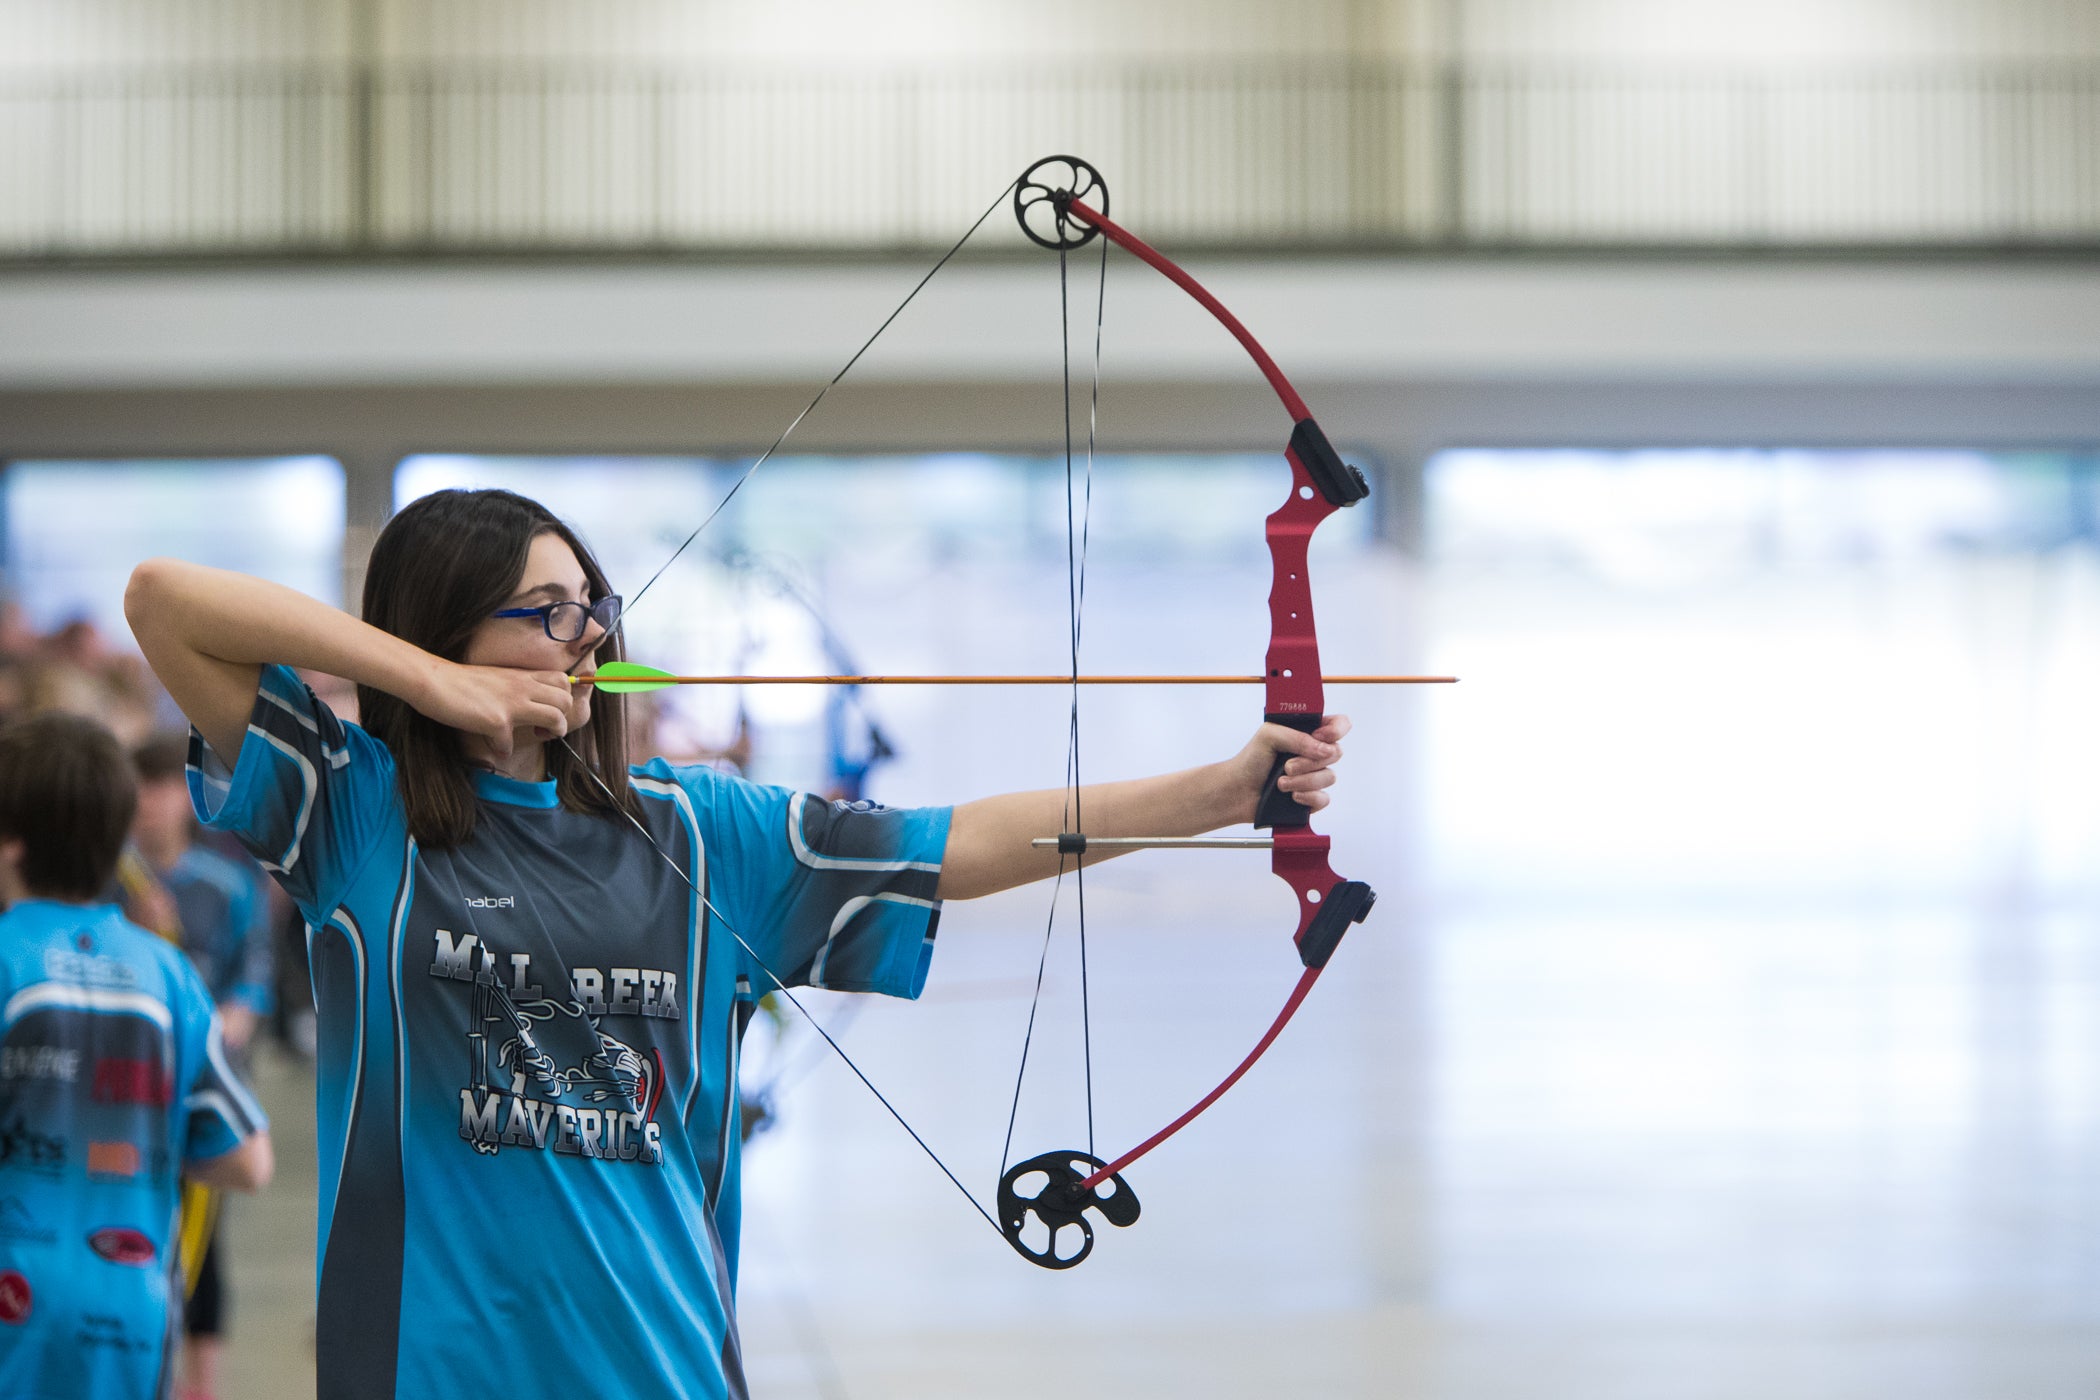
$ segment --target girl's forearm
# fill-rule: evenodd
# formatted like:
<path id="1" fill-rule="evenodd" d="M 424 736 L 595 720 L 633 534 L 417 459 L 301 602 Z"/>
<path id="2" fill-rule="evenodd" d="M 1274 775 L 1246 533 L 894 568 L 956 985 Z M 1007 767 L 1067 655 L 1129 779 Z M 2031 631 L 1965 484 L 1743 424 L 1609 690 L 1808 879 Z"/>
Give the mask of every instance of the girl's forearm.
<path id="1" fill-rule="evenodd" d="M 1030 842 L 1082 826 L 1089 837 L 1194 836 L 1252 818 L 1256 796 L 1237 765 L 1227 762 L 1141 779 L 1083 786 L 1079 791 L 1077 820 L 1070 811 L 1070 792 L 1058 789 L 1008 794 L 971 801 L 954 808 L 939 887 L 942 899 L 970 899 L 1055 875 L 1063 858 L 1057 851 L 1034 848 Z M 1080 860 L 1089 866 L 1124 852 L 1092 848 Z"/>
<path id="2" fill-rule="evenodd" d="M 408 643 L 293 589 L 263 579 L 174 559 L 154 559 L 137 566 L 126 594 L 126 612 L 143 651 L 159 670 L 163 657 L 177 648 L 217 661 L 245 667 L 278 663 L 325 672 L 411 699 L 428 680 L 437 658 Z"/>
<path id="3" fill-rule="evenodd" d="M 177 560 L 154 559 L 135 568 L 125 598 L 126 615 L 145 658 L 185 716 L 222 760 L 232 764 L 243 743 L 262 665 L 278 663 L 317 670 L 379 688 L 421 707 L 443 663 L 416 647 L 301 593 L 265 580 Z"/>

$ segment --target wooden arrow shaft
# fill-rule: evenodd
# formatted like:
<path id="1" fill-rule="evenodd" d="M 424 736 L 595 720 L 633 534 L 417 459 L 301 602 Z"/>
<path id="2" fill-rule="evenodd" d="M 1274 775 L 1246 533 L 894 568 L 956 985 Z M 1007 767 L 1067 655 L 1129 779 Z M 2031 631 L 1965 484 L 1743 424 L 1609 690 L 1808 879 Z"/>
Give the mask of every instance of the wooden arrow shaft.
<path id="1" fill-rule="evenodd" d="M 1052 675 L 742 675 L 621 677 L 616 682 L 624 686 L 714 685 L 824 685 L 847 686 L 904 685 L 1074 685 L 1074 676 Z M 1262 684 L 1266 678 L 1259 675 L 1083 675 L 1075 678 L 1078 685 L 1237 685 Z M 1322 678 L 1327 685 L 1452 684 L 1456 676 L 1333 675 Z M 574 684 L 591 681 L 590 675 L 572 676 Z"/>

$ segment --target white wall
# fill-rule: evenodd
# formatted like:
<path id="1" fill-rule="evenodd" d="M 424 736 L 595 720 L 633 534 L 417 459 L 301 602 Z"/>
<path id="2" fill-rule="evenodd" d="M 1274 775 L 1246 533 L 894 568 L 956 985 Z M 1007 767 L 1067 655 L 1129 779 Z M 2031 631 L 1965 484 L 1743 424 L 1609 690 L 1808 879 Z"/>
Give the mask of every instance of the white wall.
<path id="1" fill-rule="evenodd" d="M 1466 54 L 1491 58 L 1631 60 L 1666 65 L 1687 61 L 1879 62 L 2007 60 L 2041 61 L 2100 57 L 2100 7 L 2086 0 L 1704 0 L 1453 0 Z"/>
<path id="2" fill-rule="evenodd" d="M 878 5 L 849 0 L 593 0 L 331 0 L 0 0 L 0 70 L 305 59 L 337 62 L 362 51 L 384 59 L 545 60 L 828 60 L 857 66 L 1108 57 L 1119 59 L 1393 53 L 1419 49 L 1435 32 L 1440 0 L 1153 0 L 1137 7 L 1117 0 L 1077 0 L 1054 8 L 1000 0 L 910 0 Z"/>
<path id="3" fill-rule="evenodd" d="M 852 0 L 598 0 L 586 6 L 569 0 L 0 0 L 0 70 L 299 59 L 341 60 L 365 47 L 387 59 L 835 59 L 866 65 L 999 59 L 1253 57 L 1440 52 L 1454 32 L 1464 52 L 1475 57 L 1685 60 L 2050 60 L 2100 56 L 2100 8 L 2085 0 L 1641 0 L 1152 0 L 1079 0 L 1052 8 L 1004 0 L 904 0 L 879 6 Z"/>
<path id="4" fill-rule="evenodd" d="M 1054 8 L 957 0 L 680 3 L 676 0 L 159 0 L 0 0 L 0 253 L 340 251 L 521 248 L 881 248 L 935 244 L 955 215 L 1042 153 L 1073 150 L 1098 161 L 1159 234 L 1237 245 L 2056 242 L 2100 237 L 2100 21 L 2091 0 L 1771 0 L 1306 0 L 1299 4 L 1089 0 Z"/>

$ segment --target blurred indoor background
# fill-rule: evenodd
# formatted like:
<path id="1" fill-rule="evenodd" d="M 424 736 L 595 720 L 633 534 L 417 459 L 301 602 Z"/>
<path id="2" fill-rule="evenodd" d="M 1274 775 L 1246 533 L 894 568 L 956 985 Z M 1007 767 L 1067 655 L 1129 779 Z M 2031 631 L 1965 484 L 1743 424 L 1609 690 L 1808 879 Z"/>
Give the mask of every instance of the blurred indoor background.
<path id="1" fill-rule="evenodd" d="M 1071 1274 L 1032 1270 L 991 1236 L 864 1090 L 789 1018 L 746 1067 L 770 1115 L 748 1155 L 744 1328 L 756 1393 L 772 1397 L 1329 1396 L 2055 1400 L 2100 1386 L 2100 87 L 2100 5 L 2090 0 L 1161 0 L 1025 6 L 1006 0 L 0 0 L 0 709 L 84 707 L 135 738 L 172 714 L 139 675 L 118 603 L 129 567 L 156 552 L 257 572 L 354 608 L 370 539 L 396 505 L 449 484 L 507 484 L 568 515 L 631 596 L 1002 188 L 1036 157 L 1072 151 L 1106 175 L 1117 219 L 1190 267 L 1265 342 L 1375 493 L 1322 531 L 1311 561 L 1327 670 L 1457 673 L 1453 688 L 1330 693 L 1357 723 L 1334 809 L 1335 866 L 1382 893 L 1287 1036 L 1238 1090 L 1131 1174 L 1146 1214 Z M 727 671 L 1057 671 L 1068 663 L 1059 268 L 997 211 L 637 609 L 629 639 L 638 660 Z M 1284 498 L 1286 418 L 1242 351 L 1186 296 L 1120 253 L 1107 259 L 1083 658 L 1096 671 L 1255 670 L 1268 626 L 1261 517 Z M 1116 1149 L 1164 1124 L 1239 1060 L 1289 990 L 1291 897 L 1258 860 L 1213 852 L 1137 856 L 1088 880 L 1097 1121 Z M 1052 693 L 684 693 L 653 716 L 657 750 L 736 763 L 757 779 L 919 804 L 1062 780 L 1066 700 Z M 1040 888 L 949 909 L 923 1003 L 815 1007 L 981 1199 L 989 1199 L 1050 897 Z M 235 1211 L 229 1397 L 310 1395 L 313 1240 L 310 1044 L 292 1015 L 257 1069 L 278 1121 L 279 1184 Z M 1127 776 L 1226 756 L 1259 718 L 1254 695 L 1087 694 L 1083 777 Z M 1079 1140 L 1079 986 L 1066 890 L 1019 1125 L 1030 1153 Z M 1093 369 L 1096 254 L 1070 267 L 1080 441 Z"/>

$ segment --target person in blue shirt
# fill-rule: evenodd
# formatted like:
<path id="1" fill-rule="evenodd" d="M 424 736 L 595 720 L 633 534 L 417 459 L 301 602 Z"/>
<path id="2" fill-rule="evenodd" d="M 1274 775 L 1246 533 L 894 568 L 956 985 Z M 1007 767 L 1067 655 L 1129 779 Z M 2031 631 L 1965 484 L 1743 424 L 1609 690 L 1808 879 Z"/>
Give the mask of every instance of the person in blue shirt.
<path id="1" fill-rule="evenodd" d="M 255 862 L 237 852 L 226 854 L 196 840 L 196 822 L 186 786 L 187 735 L 163 732 L 150 737 L 131 752 L 140 791 L 131 842 L 173 899 L 182 946 L 218 1004 L 227 1051 L 239 1069 L 257 1027 L 275 1011 L 276 966 L 270 893 Z"/>
<path id="2" fill-rule="evenodd" d="M 249 1075 L 248 1051 L 257 1025 L 274 1010 L 274 932 L 269 893 L 253 860 L 240 854 L 229 856 L 195 841 L 196 823 L 186 784 L 187 735 L 167 733 L 151 736 L 131 753 L 138 782 L 138 802 L 131 842 L 171 899 L 181 947 L 204 981 L 218 1011 L 228 1062 L 245 1083 Z M 230 1299 L 218 1199 L 207 1192 L 191 1192 L 186 1202 L 185 1230 L 202 1241 L 185 1310 L 185 1344 L 181 1365 L 184 1400 L 208 1400 L 217 1393 Z"/>
<path id="3" fill-rule="evenodd" d="M 447 1396 L 447 1400 L 744 1396 L 734 1307 L 740 1220 L 737 1046 L 756 999 L 780 983 L 913 997 L 924 987 L 942 900 L 976 897 L 1056 874 L 1060 858 L 1029 841 L 1061 829 L 1066 793 L 1047 790 L 911 811 L 819 799 L 658 760 L 630 768 L 621 698 L 571 680 L 618 656 L 618 597 L 577 535 L 538 504 L 504 491 L 445 492 L 420 498 L 389 521 L 368 562 L 361 621 L 273 583 L 169 559 L 135 569 L 125 608 L 147 659 L 192 724 L 191 797 L 209 826 L 236 833 L 293 898 L 307 921 L 319 1026 L 320 1271 L 317 1334 L 320 1400 Z M 1281 784 L 1312 809 L 1325 805 L 1347 720 L 1336 715 L 1314 734 L 1265 725 L 1233 759 L 1168 776 L 1089 786 L 1083 796 L 1090 835 L 1190 835 L 1250 819 L 1276 753 L 1290 755 Z M 294 666 L 356 681 L 361 723 L 345 723 L 300 682 Z"/>
<path id="4" fill-rule="evenodd" d="M 180 1305 L 173 1234 L 181 1176 L 227 1189 L 258 1190 L 272 1173 L 265 1117 L 227 1065 L 211 998 L 179 950 L 99 901 L 112 880 L 136 799 L 129 761 L 112 736 L 87 719 L 51 713 L 0 730 L 0 891 L 9 906 L 0 919 L 0 1395 L 40 1400 L 150 1400 L 168 1393 Z"/>

